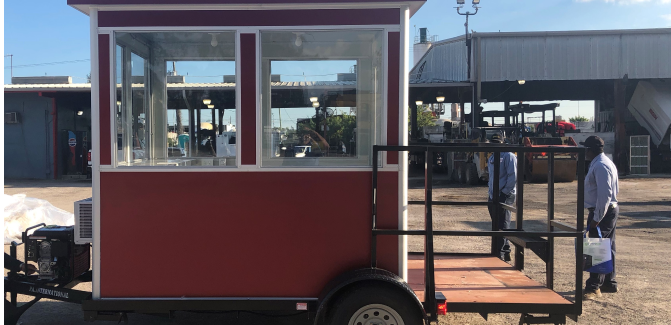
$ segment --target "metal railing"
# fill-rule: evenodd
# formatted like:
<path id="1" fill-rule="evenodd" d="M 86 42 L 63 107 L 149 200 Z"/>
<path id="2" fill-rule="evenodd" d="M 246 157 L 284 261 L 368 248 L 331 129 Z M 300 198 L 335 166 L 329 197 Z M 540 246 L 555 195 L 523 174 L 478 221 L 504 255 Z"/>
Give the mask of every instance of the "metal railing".
<path id="1" fill-rule="evenodd" d="M 541 149 L 548 155 L 548 219 L 547 231 L 523 231 L 524 197 L 525 153 L 538 152 L 539 148 L 505 145 L 462 143 L 436 143 L 436 144 L 401 146 L 373 146 L 372 222 L 371 267 L 377 267 L 377 235 L 416 235 L 425 237 L 424 253 L 425 287 L 424 295 L 426 312 L 432 320 L 437 319 L 436 310 L 436 302 L 433 240 L 434 236 L 447 236 L 492 237 L 492 254 L 494 254 L 494 238 L 503 236 L 511 238 L 547 237 L 546 254 L 546 284 L 549 289 L 554 288 L 554 239 L 560 237 L 576 239 L 575 256 L 575 301 L 571 306 L 570 315 L 580 315 L 582 311 L 582 284 L 584 205 L 585 149 L 578 147 L 549 147 Z M 433 157 L 436 152 L 491 152 L 495 162 L 500 162 L 501 152 L 512 152 L 517 154 L 517 202 L 515 207 L 499 202 L 499 191 L 493 191 L 492 202 L 478 201 L 434 201 L 432 193 L 433 169 Z M 379 152 L 402 152 L 404 151 L 425 152 L 425 201 L 408 201 L 408 205 L 425 205 L 425 230 L 377 229 L 377 200 Z M 497 205 L 516 214 L 516 229 L 503 231 L 498 229 L 499 209 L 494 208 L 495 214 L 491 231 L 475 231 L 433 230 L 433 205 L 446 206 L 462 206 L 467 205 L 482 206 Z M 577 165 L 577 219 L 575 228 L 554 220 L 554 160 L 556 153 L 574 153 L 578 154 Z M 524 267 L 524 248 L 515 242 L 515 268 L 521 271 Z M 493 189 L 499 189 L 500 163 L 493 163 L 494 174 Z M 547 309 L 549 313 L 557 313 L 557 310 Z M 567 308 L 562 308 L 559 313 L 565 312 Z"/>

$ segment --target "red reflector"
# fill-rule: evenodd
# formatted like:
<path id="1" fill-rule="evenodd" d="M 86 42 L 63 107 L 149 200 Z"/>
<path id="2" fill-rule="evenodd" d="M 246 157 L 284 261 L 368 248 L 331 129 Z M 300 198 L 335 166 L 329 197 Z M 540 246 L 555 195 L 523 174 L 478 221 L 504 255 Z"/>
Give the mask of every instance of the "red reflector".
<path id="1" fill-rule="evenodd" d="M 541 156 L 546 156 L 546 153 L 544 152 L 540 153 L 543 155 Z"/>
<path id="2" fill-rule="evenodd" d="M 88 151 L 87 156 L 88 161 L 91 161 L 91 152 L 89 152 Z"/>
<path id="3" fill-rule="evenodd" d="M 437 304 L 437 315 L 446 315 L 447 313 L 446 302 L 442 302 Z"/>

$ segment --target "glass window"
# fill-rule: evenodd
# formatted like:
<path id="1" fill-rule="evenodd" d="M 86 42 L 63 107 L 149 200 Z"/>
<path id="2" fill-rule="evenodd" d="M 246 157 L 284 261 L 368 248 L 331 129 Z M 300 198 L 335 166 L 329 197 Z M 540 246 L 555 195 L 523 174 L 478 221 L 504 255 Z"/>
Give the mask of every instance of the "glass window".
<path id="1" fill-rule="evenodd" d="M 117 143 L 117 162 L 119 166 L 236 166 L 236 118 L 237 114 L 235 95 L 235 32 L 201 33 L 177 32 L 156 33 L 116 33 L 116 74 L 117 92 L 116 127 L 118 136 Z"/>
<path id="2" fill-rule="evenodd" d="M 262 110 L 263 136 L 262 166 L 369 166 L 372 162 L 372 145 L 379 143 L 381 127 L 383 72 L 383 32 L 367 30 L 350 30 L 346 31 L 298 31 L 261 32 Z"/>

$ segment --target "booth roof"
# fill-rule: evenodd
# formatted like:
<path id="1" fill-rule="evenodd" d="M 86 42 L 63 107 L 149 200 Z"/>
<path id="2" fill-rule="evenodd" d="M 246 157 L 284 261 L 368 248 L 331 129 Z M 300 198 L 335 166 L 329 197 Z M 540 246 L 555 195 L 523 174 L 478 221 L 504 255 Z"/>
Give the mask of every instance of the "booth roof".
<path id="1" fill-rule="evenodd" d="M 169 6 L 173 7 L 178 6 L 183 6 L 187 10 L 196 6 L 230 6 L 261 7 L 270 9 L 275 6 L 279 8 L 290 5 L 310 7 L 317 6 L 330 6 L 328 5 L 342 6 L 347 9 L 349 4 L 352 8 L 357 7 L 361 4 L 369 3 L 373 6 L 376 4 L 394 5 L 396 4 L 400 5 L 409 4 L 410 12 L 411 17 L 427 0 L 67 0 L 67 4 L 88 15 L 90 6 Z"/>

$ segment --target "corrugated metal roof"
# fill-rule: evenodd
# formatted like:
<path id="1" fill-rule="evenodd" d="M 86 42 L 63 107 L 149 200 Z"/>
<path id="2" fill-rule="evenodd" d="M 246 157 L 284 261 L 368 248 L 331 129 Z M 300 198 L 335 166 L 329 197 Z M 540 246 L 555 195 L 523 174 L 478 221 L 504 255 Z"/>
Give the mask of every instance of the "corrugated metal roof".
<path id="1" fill-rule="evenodd" d="M 547 32 L 495 33 L 473 33 L 473 59 L 471 64 L 473 75 L 477 74 L 478 52 L 478 40 L 480 49 L 480 77 L 483 82 L 493 81 L 532 80 L 590 80 L 621 79 L 626 73 L 630 79 L 648 79 L 671 78 L 671 29 L 648 29 L 638 30 L 582 31 Z M 416 79 L 416 82 L 430 83 L 446 79 L 453 81 L 466 81 L 465 45 L 463 36 L 458 38 L 436 43 L 411 71 L 410 80 Z M 449 54 L 452 46 L 461 45 L 462 51 Z M 422 64 L 425 70 L 420 74 Z"/>
<path id="2" fill-rule="evenodd" d="M 5 91 L 90 91 L 91 84 L 10 84 L 4 86 Z M 270 87 L 285 88 L 320 87 L 352 88 L 356 87 L 356 81 L 309 81 L 305 82 L 272 82 Z M 235 83 L 171 83 L 167 85 L 168 90 L 195 89 L 231 89 L 235 88 Z M 133 84 L 132 88 L 142 88 L 144 84 Z"/>
<path id="3" fill-rule="evenodd" d="M 409 77 L 409 81 L 414 84 L 423 83 L 434 83 L 461 82 L 467 80 L 467 50 L 464 37 L 460 37 L 434 43 L 432 45 L 415 67 L 411 71 Z"/>

